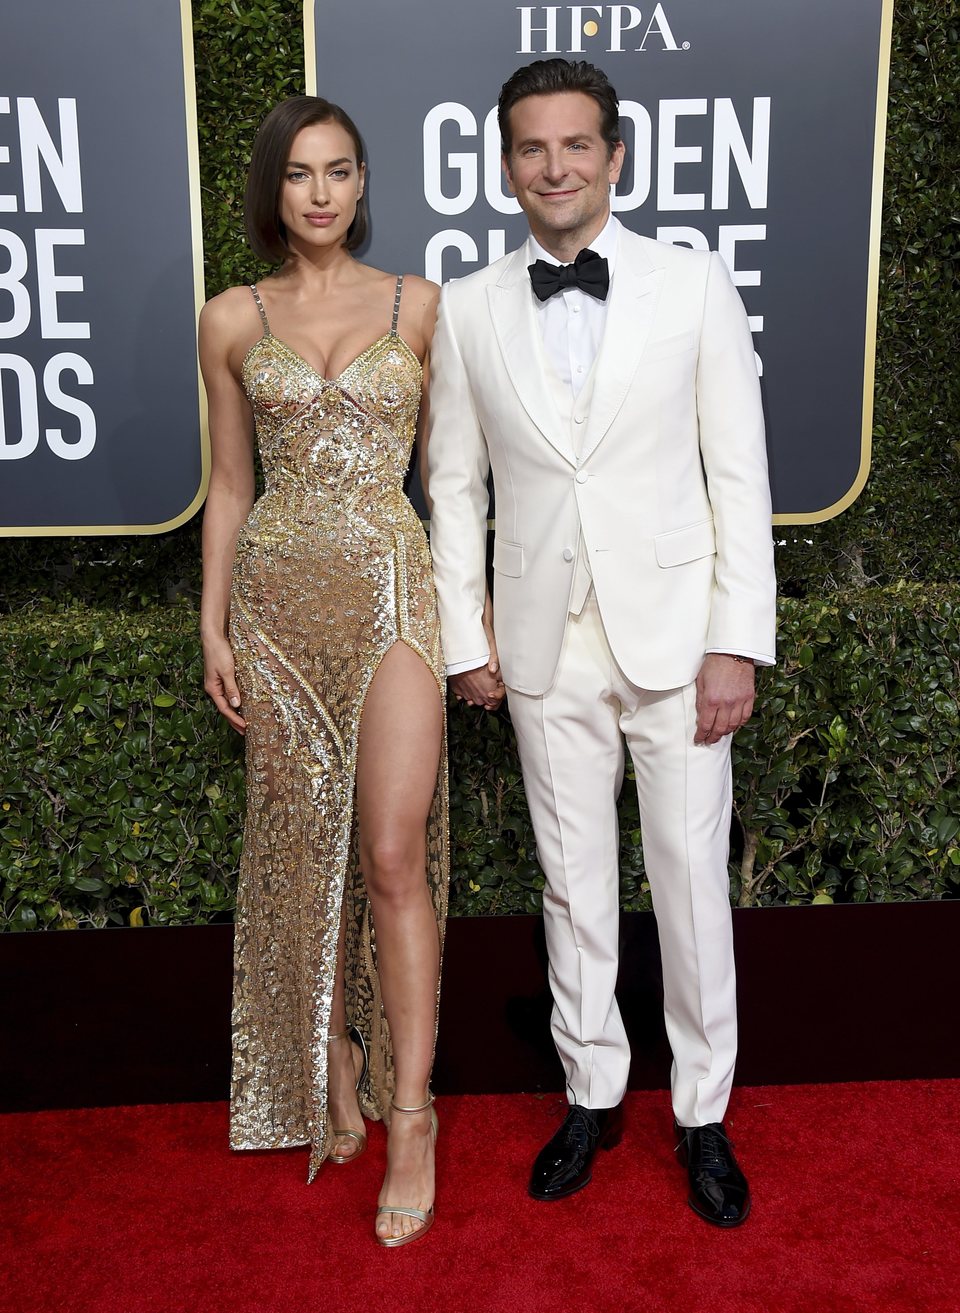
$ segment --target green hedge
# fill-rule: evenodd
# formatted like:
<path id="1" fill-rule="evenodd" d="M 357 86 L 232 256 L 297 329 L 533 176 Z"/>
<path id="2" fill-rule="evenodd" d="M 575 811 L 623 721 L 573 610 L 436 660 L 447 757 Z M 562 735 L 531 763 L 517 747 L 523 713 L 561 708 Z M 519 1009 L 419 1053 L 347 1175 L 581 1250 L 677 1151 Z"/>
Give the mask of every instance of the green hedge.
<path id="1" fill-rule="evenodd" d="M 201 665 L 194 610 L 184 606 L 132 615 L 82 611 L 4 619 L 0 630 L 0 926 L 15 929 L 206 922 L 230 916 L 244 812 L 241 743 L 219 719 L 201 691 Z M 743 906 L 937 898 L 960 894 L 960 589 L 903 588 L 781 604 L 781 664 L 761 676 L 759 713 L 736 740 L 736 829 L 731 870 L 733 898 Z M 450 720 L 454 913 L 473 914 L 538 910 L 542 885 L 509 720 L 453 705 Z M 648 908 L 635 793 L 628 783 L 621 800 L 622 902 L 626 909 Z"/>

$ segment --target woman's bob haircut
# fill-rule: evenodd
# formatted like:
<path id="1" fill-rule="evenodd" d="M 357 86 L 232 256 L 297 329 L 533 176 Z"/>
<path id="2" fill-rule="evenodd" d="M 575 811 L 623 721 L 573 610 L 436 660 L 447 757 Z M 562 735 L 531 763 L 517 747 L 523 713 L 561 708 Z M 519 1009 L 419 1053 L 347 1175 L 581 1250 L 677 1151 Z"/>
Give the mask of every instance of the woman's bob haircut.
<path id="1" fill-rule="evenodd" d="M 303 128 L 319 123 L 336 123 L 346 131 L 353 143 L 358 170 L 365 164 L 364 145 L 356 125 L 342 108 L 322 98 L 310 96 L 297 96 L 284 100 L 267 114 L 254 141 L 245 192 L 244 211 L 247 234 L 252 249 L 261 260 L 271 264 L 281 264 L 290 254 L 285 226 L 279 216 L 279 198 L 294 138 Z M 366 195 L 358 200 L 356 212 L 343 245 L 350 251 L 357 249 L 366 238 L 369 224 Z"/>

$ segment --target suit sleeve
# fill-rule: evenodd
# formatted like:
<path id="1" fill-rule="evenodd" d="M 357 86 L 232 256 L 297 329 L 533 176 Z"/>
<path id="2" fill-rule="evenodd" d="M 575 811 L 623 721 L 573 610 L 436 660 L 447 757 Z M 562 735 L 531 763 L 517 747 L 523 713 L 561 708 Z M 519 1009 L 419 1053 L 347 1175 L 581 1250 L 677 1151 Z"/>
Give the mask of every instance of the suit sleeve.
<path id="1" fill-rule="evenodd" d="M 771 521 L 771 504 L 762 405 L 752 337 L 744 307 L 720 255 L 711 253 L 705 295 L 697 379 L 697 399 L 701 452 L 716 532 L 715 584 L 706 650 L 753 654 L 761 664 L 772 664 L 775 657 L 776 592 Z"/>
<path id="2" fill-rule="evenodd" d="M 429 495 L 432 501 L 430 540 L 438 598 L 444 659 L 447 666 L 476 665 L 478 655 L 489 651 L 481 619 L 486 589 L 486 534 L 489 458 L 453 320 L 451 285 L 447 285 L 441 294 L 436 331 L 431 351 L 430 416 L 427 451 Z"/>

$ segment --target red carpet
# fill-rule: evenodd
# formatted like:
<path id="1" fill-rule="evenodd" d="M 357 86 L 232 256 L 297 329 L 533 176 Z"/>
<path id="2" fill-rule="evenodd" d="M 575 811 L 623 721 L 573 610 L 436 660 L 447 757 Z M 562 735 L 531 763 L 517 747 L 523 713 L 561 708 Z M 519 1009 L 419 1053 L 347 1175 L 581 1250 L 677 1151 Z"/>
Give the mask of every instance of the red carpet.
<path id="1" fill-rule="evenodd" d="M 220 1103 L 9 1115 L 0 1119 L 0 1187 L 3 1251 L 0 1300 L 4 1313 L 403 1313 L 634 1313 L 956 1313 L 960 1308 L 959 1081 L 760 1088 L 736 1090 L 728 1124 L 754 1189 L 754 1213 L 742 1229 L 725 1233 L 706 1226 L 686 1206 L 683 1174 L 672 1160 L 666 1094 L 631 1094 L 624 1143 L 598 1158 L 591 1187 L 561 1204 L 535 1204 L 524 1193 L 528 1162 L 556 1124 L 557 1099 L 529 1096 L 440 1099 L 438 1221 L 425 1241 L 397 1251 L 382 1250 L 372 1240 L 372 1215 L 383 1167 L 383 1129 L 374 1127 L 370 1150 L 354 1167 L 327 1167 L 308 1189 L 305 1151 L 233 1155 L 226 1150 L 226 1107 Z"/>

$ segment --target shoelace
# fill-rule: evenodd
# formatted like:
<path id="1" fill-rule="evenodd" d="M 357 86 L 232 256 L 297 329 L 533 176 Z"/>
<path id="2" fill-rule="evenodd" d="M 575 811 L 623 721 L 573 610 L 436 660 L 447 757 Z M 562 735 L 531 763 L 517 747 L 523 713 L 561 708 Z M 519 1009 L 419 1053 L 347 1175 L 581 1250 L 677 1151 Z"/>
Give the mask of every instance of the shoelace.
<path id="1" fill-rule="evenodd" d="M 569 1119 L 565 1132 L 565 1138 L 566 1142 L 578 1148 L 588 1147 L 590 1138 L 596 1139 L 600 1133 L 598 1124 L 586 1111 L 577 1108 Z"/>
<path id="2" fill-rule="evenodd" d="M 699 1152 L 693 1164 L 696 1170 L 707 1171 L 726 1171 L 729 1167 L 730 1144 L 724 1135 L 720 1132 L 708 1127 L 702 1129 L 699 1136 Z"/>

